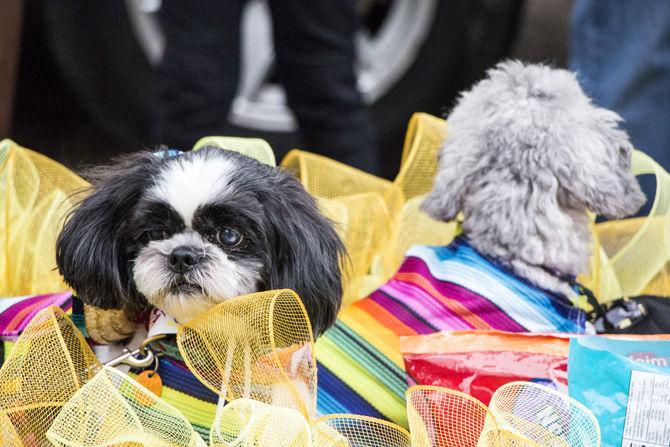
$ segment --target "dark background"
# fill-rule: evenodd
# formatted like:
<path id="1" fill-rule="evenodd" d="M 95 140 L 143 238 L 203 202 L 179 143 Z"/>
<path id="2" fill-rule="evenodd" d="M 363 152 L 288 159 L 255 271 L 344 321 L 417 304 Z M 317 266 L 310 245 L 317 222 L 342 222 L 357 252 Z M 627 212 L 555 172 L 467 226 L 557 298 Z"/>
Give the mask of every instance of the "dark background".
<path id="1" fill-rule="evenodd" d="M 115 155 L 155 145 L 149 138 L 151 111 L 157 93 L 155 74 L 132 36 L 131 29 L 123 1 L 88 2 L 37 0 L 24 0 L 21 31 L 6 28 L 4 33 L 19 36 L 17 58 L 12 58 L 12 52 L 3 48 L 2 53 L 11 63 L 18 58 L 14 90 L 11 76 L 0 83 L 3 101 L 13 103 L 13 116 L 9 114 L 9 136 L 21 145 L 37 150 L 75 169 L 109 160 Z M 570 0 L 441 0 L 433 26 L 413 65 L 399 82 L 383 97 L 371 106 L 373 121 L 379 133 L 384 176 L 391 178 L 396 174 L 406 124 L 413 111 L 423 111 L 442 116 L 451 107 L 457 93 L 481 77 L 485 69 L 506 56 L 565 66 L 568 15 L 571 4 Z M 300 145 L 299 136 L 289 133 L 265 133 L 229 125 L 228 135 L 262 136 L 272 144 L 279 161 L 290 148 Z M 22 1 L 8 0 L 1 8 L 7 9 L 2 15 L 9 19 L 12 6 L 15 14 Z"/>

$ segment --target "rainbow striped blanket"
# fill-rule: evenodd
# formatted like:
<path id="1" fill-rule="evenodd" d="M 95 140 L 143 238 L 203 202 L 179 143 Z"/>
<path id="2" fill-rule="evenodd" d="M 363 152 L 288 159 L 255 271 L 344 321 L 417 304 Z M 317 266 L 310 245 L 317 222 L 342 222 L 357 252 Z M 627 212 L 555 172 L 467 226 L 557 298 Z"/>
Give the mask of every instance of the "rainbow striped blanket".
<path id="1" fill-rule="evenodd" d="M 407 426 L 404 393 L 408 386 L 399 343 L 400 336 L 432 333 L 443 330 L 478 329 L 495 329 L 518 332 L 585 332 L 585 312 L 571 306 L 564 297 L 539 289 L 492 260 L 480 254 L 461 237 L 446 247 L 415 246 L 409 250 L 401 267 L 391 280 L 367 297 L 342 311 L 336 324 L 318 340 L 316 351 L 319 368 L 318 411 L 323 414 L 334 413 L 357 413 L 382 418 Z"/>
<path id="2" fill-rule="evenodd" d="M 474 250 L 462 237 L 445 247 L 416 246 L 410 249 L 402 266 L 390 281 L 366 298 L 343 310 L 335 326 L 325 333 L 317 342 L 318 378 L 318 410 L 319 414 L 342 413 L 364 414 L 391 420 L 407 426 L 404 396 L 407 384 L 399 342 L 399 336 L 431 333 L 442 330 L 475 329 L 498 329 L 510 331 L 557 332 L 584 333 L 586 317 L 583 312 L 570 306 L 566 299 L 535 287 Z M 205 439 L 215 414 L 218 397 L 197 380 L 182 361 L 174 344 L 166 343 L 161 347 L 166 356 L 160 358 L 159 373 L 164 384 L 162 397 L 182 412 Z M 56 305 L 71 313 L 73 321 L 85 334 L 83 303 L 66 292 L 41 296 L 0 299 L 0 331 L 6 352 L 15 338 L 35 314 L 49 305 Z"/>

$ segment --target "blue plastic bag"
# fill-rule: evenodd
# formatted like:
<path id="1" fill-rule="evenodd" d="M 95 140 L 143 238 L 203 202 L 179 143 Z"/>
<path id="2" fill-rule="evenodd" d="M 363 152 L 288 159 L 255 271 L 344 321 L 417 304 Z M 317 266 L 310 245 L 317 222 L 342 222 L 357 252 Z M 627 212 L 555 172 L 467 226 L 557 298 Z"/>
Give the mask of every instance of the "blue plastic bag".
<path id="1" fill-rule="evenodd" d="M 569 394 L 592 411 L 598 419 L 602 431 L 602 447 L 670 447 L 670 341 L 626 340 L 592 336 L 571 338 L 568 365 Z"/>

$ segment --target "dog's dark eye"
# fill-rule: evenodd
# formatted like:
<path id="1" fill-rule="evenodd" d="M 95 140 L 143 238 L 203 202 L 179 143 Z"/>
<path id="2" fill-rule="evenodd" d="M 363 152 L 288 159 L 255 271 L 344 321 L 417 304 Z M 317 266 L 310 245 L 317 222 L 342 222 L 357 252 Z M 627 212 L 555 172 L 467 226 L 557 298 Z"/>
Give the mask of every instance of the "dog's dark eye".
<path id="1" fill-rule="evenodd" d="M 227 246 L 232 247 L 236 246 L 240 244 L 242 240 L 242 235 L 237 230 L 230 228 L 224 228 L 217 233 L 217 238 L 219 242 L 223 245 Z"/>
<path id="2" fill-rule="evenodd" d="M 165 231 L 161 230 L 149 230 L 144 233 L 144 237 L 149 241 L 168 239 L 168 235 Z"/>

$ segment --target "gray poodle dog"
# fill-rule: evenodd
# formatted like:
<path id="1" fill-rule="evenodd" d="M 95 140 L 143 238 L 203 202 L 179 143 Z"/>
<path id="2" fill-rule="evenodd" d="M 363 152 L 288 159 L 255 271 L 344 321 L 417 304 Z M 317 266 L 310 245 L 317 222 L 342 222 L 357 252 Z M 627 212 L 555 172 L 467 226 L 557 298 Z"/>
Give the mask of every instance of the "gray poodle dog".
<path id="1" fill-rule="evenodd" d="M 488 71 L 487 77 L 461 96 L 448 119 L 448 136 L 439 154 L 439 169 L 431 192 L 423 203 L 423 209 L 434 218 L 445 221 L 454 220 L 461 211 L 464 216 L 463 233 L 477 250 L 496 259 L 537 286 L 569 297 L 575 293 L 565 277 L 587 272 L 592 241 L 589 211 L 610 218 L 621 218 L 636 212 L 646 200 L 631 170 L 632 146 L 626 133 L 618 126 L 622 119 L 614 112 L 595 106 L 581 89 L 573 73 L 543 65 L 529 65 L 509 60 Z"/>

